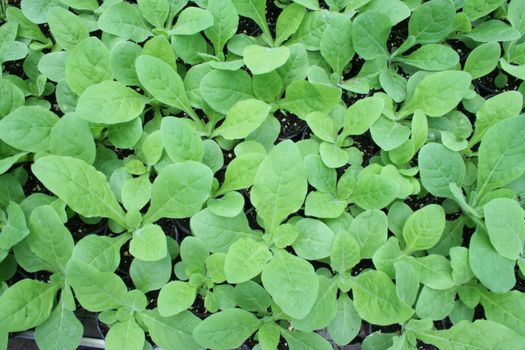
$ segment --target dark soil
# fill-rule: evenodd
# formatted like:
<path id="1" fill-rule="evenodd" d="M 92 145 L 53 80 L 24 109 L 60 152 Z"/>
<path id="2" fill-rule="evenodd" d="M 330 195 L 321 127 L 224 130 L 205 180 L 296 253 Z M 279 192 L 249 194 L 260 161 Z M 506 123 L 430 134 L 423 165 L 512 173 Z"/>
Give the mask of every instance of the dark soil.
<path id="1" fill-rule="evenodd" d="M 381 150 L 379 146 L 377 146 L 373 140 L 369 131 L 368 131 L 361 135 L 351 136 L 354 142 L 354 146 L 358 148 L 362 152 L 363 156 L 363 166 L 367 166 L 371 158 L 376 155 L 380 153 Z"/>
<path id="2" fill-rule="evenodd" d="M 495 80 L 500 72 L 497 68 L 489 74 L 473 81 L 474 84 L 479 94 L 484 97 L 487 98 L 505 91 L 517 91 L 520 85 L 520 80 L 510 75 L 508 75 L 502 72 L 507 78 L 507 82 L 505 86 L 501 88 L 497 86 Z"/>
<path id="3" fill-rule="evenodd" d="M 281 124 L 281 130 L 279 135 L 278 140 L 293 139 L 291 140 L 297 141 L 302 138 L 303 132 L 307 129 L 307 125 L 305 121 L 300 119 L 293 114 L 289 113 L 284 113 L 280 111 L 275 112 L 274 114 Z"/>

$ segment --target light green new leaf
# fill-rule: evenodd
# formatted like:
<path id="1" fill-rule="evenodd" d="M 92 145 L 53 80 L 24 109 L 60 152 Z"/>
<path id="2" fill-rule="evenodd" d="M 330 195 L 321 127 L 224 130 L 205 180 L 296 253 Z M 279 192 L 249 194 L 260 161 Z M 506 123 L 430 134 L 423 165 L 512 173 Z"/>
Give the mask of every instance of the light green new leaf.
<path id="1" fill-rule="evenodd" d="M 329 350 L 333 349 L 331 345 L 325 338 L 318 334 L 314 332 L 302 332 L 294 330 L 289 331 L 281 327 L 281 332 L 288 345 L 290 350 Z"/>
<path id="2" fill-rule="evenodd" d="M 302 319 L 308 314 L 314 305 L 317 297 L 319 284 L 319 278 L 315 272 L 311 264 L 298 257 L 283 252 L 278 256 L 274 257 L 264 268 L 262 274 L 262 280 L 264 288 L 268 291 L 277 305 L 288 315 L 296 319 Z"/>
<path id="3" fill-rule="evenodd" d="M 449 183 L 455 183 L 459 188 L 463 183 L 466 171 L 466 166 L 460 154 L 452 151 L 440 144 L 434 143 L 429 143 L 422 147 L 419 153 L 418 159 L 421 182 L 426 189 L 435 196 L 453 198 L 449 188 Z"/>
<path id="4" fill-rule="evenodd" d="M 525 33 L 525 1 L 521 0 L 511 0 L 508 7 L 507 12 L 507 18 L 514 28 L 518 30 L 523 34 Z"/>
<path id="5" fill-rule="evenodd" d="M 361 259 L 360 245 L 354 237 L 349 232 L 342 231 L 333 238 L 330 256 L 330 264 L 334 270 L 341 274 L 353 268 Z"/>
<path id="6" fill-rule="evenodd" d="M 253 186 L 250 195 L 251 202 L 255 207 L 265 226 L 268 232 L 272 232 L 286 217 L 300 209 L 304 201 L 307 190 L 307 181 L 303 158 L 297 146 L 291 141 L 287 140 L 280 143 L 274 147 L 260 165 L 255 176 Z"/>
<path id="7" fill-rule="evenodd" d="M 160 129 L 162 140 L 166 152 L 173 162 L 182 162 L 188 160 L 201 161 L 204 154 L 204 147 L 202 139 L 190 123 L 190 121 L 182 118 L 168 117 L 162 118 Z"/>
<path id="8" fill-rule="evenodd" d="M 139 11 L 146 21 L 147 21 L 157 28 L 162 28 L 169 14 L 170 8 L 170 4 L 169 0 L 138 0 L 137 2 Z"/>
<path id="9" fill-rule="evenodd" d="M 374 270 L 370 270 L 359 274 L 356 278 L 352 279 L 351 282 L 355 308 L 361 318 L 373 324 L 380 325 L 387 325 L 406 322 L 413 314 L 414 310 L 403 302 L 397 295 L 394 283 L 390 279 L 384 272 Z"/>
<path id="10" fill-rule="evenodd" d="M 354 238 L 359 244 L 361 258 L 371 258 L 374 254 L 387 240 L 388 228 L 388 220 L 386 214 L 380 210 L 374 209 L 372 210 L 367 210 L 357 215 L 348 228 L 345 228 Z"/>
<path id="11" fill-rule="evenodd" d="M 502 0 L 465 0 L 463 6 L 463 10 L 472 22 L 473 21 L 490 13 L 499 7 L 504 1 Z"/>
<path id="12" fill-rule="evenodd" d="M 268 26 L 266 18 L 266 0 L 232 0 L 240 16 L 247 17 L 253 20 L 262 30 L 267 40 L 271 40 L 271 35 Z"/>
<path id="13" fill-rule="evenodd" d="M 116 124 L 130 121 L 138 117 L 142 113 L 147 99 L 133 90 L 118 82 L 114 81 L 105 81 L 100 83 L 90 86 L 80 95 L 75 114 L 78 117 L 93 123 L 106 124 Z"/>
<path id="14" fill-rule="evenodd" d="M 497 198 L 484 205 L 483 210 L 485 217 L 485 223 L 487 227 L 487 232 L 490 240 L 493 246 L 498 253 L 507 258 L 513 260 L 517 260 L 522 255 L 525 239 L 525 213 L 517 201 L 507 198 Z"/>
<path id="15" fill-rule="evenodd" d="M 276 28 L 276 32 L 275 45 L 278 46 L 287 40 L 290 36 L 296 32 L 300 25 L 305 15 L 306 11 L 304 7 L 300 5 L 292 3 L 285 7 L 282 11 L 277 19 Z"/>
<path id="16" fill-rule="evenodd" d="M 50 137 L 51 130 L 60 119 L 52 112 L 39 106 L 21 106 L 0 120 L 0 139 L 7 144 L 22 151 L 35 152 L 45 151 L 49 149 Z"/>
<path id="17" fill-rule="evenodd" d="M 244 138 L 250 134 L 261 125 L 268 116 L 271 110 L 271 106 L 259 100 L 253 99 L 245 99 L 237 102 L 227 111 L 225 121 L 215 130 L 214 134 L 219 135 L 229 140 L 240 139 Z"/>
<path id="18" fill-rule="evenodd" d="M 202 350 L 203 348 L 196 341 L 192 334 L 193 331 L 201 321 L 199 318 L 188 311 L 183 312 L 178 315 L 169 317 L 162 317 L 157 310 L 148 310 L 140 313 L 140 318 L 145 325 L 153 341 L 163 349 L 168 350 L 189 349 Z"/>
<path id="19" fill-rule="evenodd" d="M 38 159 L 32 166 L 32 170 L 35 175 L 46 187 L 63 201 L 76 212 L 86 217 L 109 217 L 123 226 L 125 222 L 124 218 L 125 214 L 112 193 L 106 178 L 103 174 L 82 160 L 70 157 L 54 156 L 47 156 Z"/>
<path id="20" fill-rule="evenodd" d="M 134 257 L 143 261 L 157 261 L 167 256 L 168 253 L 166 240 L 166 236 L 161 227 L 153 224 L 147 224 L 133 232 L 133 237 L 130 242 L 129 251 Z"/>
<path id="21" fill-rule="evenodd" d="M 26 221 L 23 209 L 19 204 L 13 201 L 10 201 L 5 211 L 7 218 L 6 222 L 3 222 L 3 226 L 0 232 L 0 249 L 7 253 L 13 247 L 24 240 L 30 233 Z"/>
<path id="22" fill-rule="evenodd" d="M 240 283 L 245 282 L 259 275 L 268 261 L 270 260 L 272 256 L 266 244 L 254 240 L 250 238 L 241 238 L 232 244 L 228 250 L 224 264 L 224 270 L 228 283 Z"/>
<path id="23" fill-rule="evenodd" d="M 361 327 L 361 319 L 355 309 L 353 301 L 349 298 L 347 294 L 341 293 L 337 302 L 337 310 L 336 315 L 327 328 L 329 334 L 336 344 L 343 346 L 347 344 L 356 337 Z"/>
<path id="24" fill-rule="evenodd" d="M 509 41 L 518 40 L 521 36 L 520 32 L 510 26 L 504 22 L 499 20 L 490 20 L 481 23 L 477 26 L 470 32 L 464 35 L 476 41 L 481 42 L 505 41 Z"/>
<path id="25" fill-rule="evenodd" d="M 51 154 L 63 156 L 68 156 L 84 160 L 86 163 L 91 164 L 95 161 L 96 155 L 96 145 L 88 122 L 82 119 L 76 117 L 75 113 L 63 115 L 52 129 L 50 135 L 50 142 L 49 151 Z"/>
<path id="26" fill-rule="evenodd" d="M 148 211 L 144 216 L 144 222 L 153 222 L 163 217 L 172 218 L 185 218 L 190 217 L 199 211 L 210 195 L 213 177 L 212 171 L 206 166 L 201 163 L 193 161 L 186 161 L 166 166 L 162 169 L 153 183 L 151 197 L 152 197 L 151 204 Z"/>
<path id="27" fill-rule="evenodd" d="M 271 72 L 285 64 L 290 56 L 290 52 L 289 48 L 285 46 L 274 48 L 270 48 L 257 45 L 249 45 L 243 49 L 243 58 L 246 65 L 254 75 L 259 75 Z"/>
<path id="28" fill-rule="evenodd" d="M 19 87 L 9 80 L 4 78 L 0 78 L 0 95 L 3 97 L 0 101 L 0 118 L 2 118 L 9 114 L 10 112 L 23 105 L 25 99 L 24 94 Z"/>
<path id="29" fill-rule="evenodd" d="M 194 329 L 193 336 L 201 346 L 212 349 L 233 349 L 242 345 L 246 339 L 252 335 L 256 331 L 260 324 L 260 322 L 253 314 L 241 309 L 228 309 L 214 314 L 203 321 Z"/>
<path id="30" fill-rule="evenodd" d="M 105 339 L 105 345 L 107 350 L 117 350 L 121 349 L 134 350 L 144 350 L 145 335 L 143 329 L 138 325 L 133 317 L 132 317 L 124 321 L 120 321 L 112 325 Z"/>
<path id="31" fill-rule="evenodd" d="M 55 296 L 58 286 L 28 279 L 24 279 L 16 283 L 6 290 L 0 297 L 0 308 L 2 312 L 0 315 L 0 327 L 2 331 L 13 332 L 18 332 L 27 330 L 43 323 L 50 315 L 54 301 Z"/>

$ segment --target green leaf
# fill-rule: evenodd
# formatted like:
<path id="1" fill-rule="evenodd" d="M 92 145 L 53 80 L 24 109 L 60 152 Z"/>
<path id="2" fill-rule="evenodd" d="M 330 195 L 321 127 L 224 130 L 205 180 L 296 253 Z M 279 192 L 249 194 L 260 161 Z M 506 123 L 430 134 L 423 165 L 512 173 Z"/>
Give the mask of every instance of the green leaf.
<path id="1" fill-rule="evenodd" d="M 483 194 L 496 188 L 501 187 L 519 178 L 525 171 L 525 144 L 519 141 L 525 137 L 525 117 L 515 117 L 517 118 L 506 119 L 497 123 L 488 129 L 482 139 L 478 154 L 478 164 L 477 185 L 478 191 L 477 195 L 480 199 Z"/>
<path id="2" fill-rule="evenodd" d="M 250 238 L 241 238 L 234 242 L 228 250 L 224 264 L 224 270 L 228 283 L 240 283 L 245 282 L 255 277 L 261 273 L 264 267 L 271 258 L 272 256 L 266 244 L 254 240 Z"/>
<path id="3" fill-rule="evenodd" d="M 215 130 L 214 134 L 219 135 L 228 140 L 239 139 L 245 138 L 261 125 L 267 118 L 271 110 L 271 106 L 261 101 L 254 99 L 247 99 L 236 102 L 226 113 L 226 118 L 219 128 Z"/>
<path id="4" fill-rule="evenodd" d="M 410 17 L 408 25 L 408 31 L 409 35 L 415 36 L 418 43 L 436 43 L 441 41 L 447 37 L 454 29 L 455 7 L 453 1 L 447 0 L 432 0 L 422 4 L 415 9 Z"/>
<path id="5" fill-rule="evenodd" d="M 86 217 L 108 217 L 123 225 L 125 221 L 125 214 L 112 193 L 108 184 L 105 176 L 94 168 L 83 161 L 75 158 L 58 156 L 47 156 L 38 159 L 32 166 L 32 170 L 35 175 L 46 187 L 63 201 L 76 212 Z"/>
<path id="6" fill-rule="evenodd" d="M 112 325 L 105 339 L 105 343 L 106 349 L 111 350 L 125 349 L 134 350 L 144 350 L 145 335 L 143 330 L 136 322 L 134 318 L 130 318 L 127 320 L 118 322 Z"/>
<path id="7" fill-rule="evenodd" d="M 488 236 L 493 246 L 498 253 L 507 258 L 513 260 L 517 260 L 523 252 L 523 248 L 525 241 L 525 213 L 516 200 L 505 198 L 497 198 L 484 205 L 483 209 Z"/>
<path id="8" fill-rule="evenodd" d="M 394 263 L 395 276 L 396 284 L 396 292 L 400 299 L 408 305 L 410 306 L 413 305 L 417 298 L 420 287 L 420 282 L 416 270 L 408 263 L 404 261 L 398 261 Z"/>
<path id="9" fill-rule="evenodd" d="M 139 43 L 147 39 L 151 34 L 147 28 L 136 6 L 126 2 L 119 2 L 107 8 L 98 19 L 98 27 L 103 31 L 123 38 L 132 40 Z"/>
<path id="10" fill-rule="evenodd" d="M 289 331 L 281 328 L 281 332 L 288 345 L 291 350 L 330 350 L 333 348 L 328 341 L 320 335 L 316 333 L 312 332 Z"/>
<path id="11" fill-rule="evenodd" d="M 321 41 L 320 51 L 322 56 L 330 65 L 334 73 L 340 76 L 354 55 L 355 53 L 352 42 L 352 23 L 348 17 L 342 14 L 338 14 L 331 17 L 329 23 L 324 32 Z"/>
<path id="12" fill-rule="evenodd" d="M 81 18 L 69 11 L 60 7 L 53 7 L 48 12 L 48 24 L 53 35 L 57 43 L 66 50 L 71 50 L 81 41 L 89 36 L 88 30 L 84 22 Z"/>
<path id="13" fill-rule="evenodd" d="M 503 0 L 465 0 L 463 6 L 463 10 L 472 22 L 473 21 L 490 13 L 503 4 Z"/>
<path id="14" fill-rule="evenodd" d="M 341 274 L 353 268 L 361 259 L 360 246 L 356 239 L 350 234 L 344 231 L 335 235 L 332 244 L 330 256 L 330 264 L 334 270 Z"/>
<path id="15" fill-rule="evenodd" d="M 200 93 L 203 99 L 215 110 L 225 115 L 231 107 L 237 102 L 241 100 L 247 99 L 252 97 L 252 82 L 250 76 L 243 70 L 232 71 L 222 70 L 212 70 L 203 77 L 200 83 Z"/>
<path id="16" fill-rule="evenodd" d="M 113 81 L 105 81 L 100 83 L 89 86 L 80 96 L 78 102 L 75 116 L 93 123 L 106 124 L 115 124 L 127 122 L 137 118 L 142 112 L 146 102 L 146 98 L 120 83 Z"/>
<path id="17" fill-rule="evenodd" d="M 77 318 L 73 312 L 67 309 L 62 305 L 58 305 L 51 313 L 47 320 L 36 328 L 35 333 L 35 339 L 39 349 L 46 350 L 56 349 L 57 346 L 65 350 L 76 350 L 80 344 L 84 330 L 82 324 Z"/>
<path id="18" fill-rule="evenodd" d="M 308 114 L 305 119 L 309 127 L 316 136 L 325 141 L 332 143 L 336 143 L 336 128 L 333 120 L 328 114 L 319 112 L 313 112 Z"/>
<path id="19" fill-rule="evenodd" d="M 243 49 L 243 57 L 246 65 L 254 75 L 258 75 L 268 73 L 284 65 L 290 57 L 290 52 L 289 48 L 285 46 L 273 48 L 269 48 L 256 45 L 249 45 Z"/>
<path id="20" fill-rule="evenodd" d="M 66 82 L 73 92 L 79 95 L 88 87 L 92 85 L 112 78 L 112 74 L 110 68 L 110 53 L 105 44 L 95 37 L 89 37 L 80 42 L 71 52 L 67 59 L 65 70 Z"/>
<path id="21" fill-rule="evenodd" d="M 308 194 L 305 201 L 305 215 L 310 216 L 321 218 L 337 218 L 343 213 L 347 206 L 347 201 L 336 199 L 333 194 L 314 191 Z"/>
<path id="22" fill-rule="evenodd" d="M 152 199 L 148 211 L 144 216 L 143 222 L 153 222 L 163 217 L 168 218 L 185 218 L 190 217 L 199 211 L 210 195 L 212 185 L 213 175 L 210 169 L 201 163 L 192 160 L 165 166 L 159 173 L 152 186 Z"/>
<path id="23" fill-rule="evenodd" d="M 421 80 L 415 89 L 414 94 L 408 105 L 409 110 L 421 109 L 427 116 L 434 117 L 442 116 L 454 109 L 465 96 L 470 88 L 471 78 L 469 74 L 461 71 L 443 71 L 426 76 Z M 405 104 L 402 108 L 408 108 Z"/>
<path id="24" fill-rule="evenodd" d="M 484 22 L 477 26 L 470 32 L 464 35 L 469 38 L 479 42 L 507 41 L 517 40 L 521 37 L 521 33 L 504 22 L 499 20 L 489 20 Z"/>
<path id="25" fill-rule="evenodd" d="M 519 350 L 522 346 L 524 339 L 515 332 L 508 328 L 495 322 L 484 320 L 478 320 L 472 323 L 467 321 L 462 321 L 451 328 L 446 330 L 424 330 L 422 329 L 416 330 L 416 337 L 426 343 L 434 345 L 441 349 L 472 349 L 487 350 L 500 349 Z M 482 336 L 489 334 L 491 336 Z"/>
<path id="26" fill-rule="evenodd" d="M 157 261 L 167 256 L 168 253 L 165 233 L 159 225 L 147 224 L 133 232 L 133 237 L 130 242 L 129 251 L 134 257 L 144 261 Z"/>
<path id="27" fill-rule="evenodd" d="M 304 7 L 297 4 L 292 3 L 284 8 L 277 19 L 276 28 L 276 32 L 275 45 L 279 46 L 289 38 L 293 34 L 297 31 L 305 15 L 306 11 Z"/>
<path id="28" fill-rule="evenodd" d="M 522 0 L 511 0 L 509 4 L 507 11 L 507 18 L 514 28 L 520 31 L 521 35 L 525 33 L 525 2 Z"/>
<path id="29" fill-rule="evenodd" d="M 415 251 L 428 249 L 434 246 L 439 240 L 445 227 L 445 214 L 443 209 L 441 206 L 434 204 L 430 204 L 418 210 L 409 216 L 403 228 L 403 237 L 407 243 L 405 249 L 408 255 L 409 254 Z"/>
<path id="30" fill-rule="evenodd" d="M 46 151 L 49 147 L 51 130 L 59 120 L 55 114 L 39 106 L 21 106 L 0 120 L 0 139 L 9 145 L 23 151 L 33 152 Z"/>
<path id="31" fill-rule="evenodd" d="M 236 32 L 238 27 L 239 17 L 236 9 L 231 0 L 208 0 L 207 10 L 213 17 L 213 25 L 204 31 L 207 38 L 210 40 L 214 47 L 216 55 L 220 55 L 222 52 L 225 44 Z"/>
<path id="32" fill-rule="evenodd" d="M 6 290 L 0 297 L 0 308 L 2 312 L 0 316 L 0 327 L 3 331 L 12 332 L 17 332 L 24 331 L 44 323 L 48 318 L 51 312 L 55 296 L 57 289 L 57 285 L 49 284 L 29 279 L 25 279 L 16 283 Z"/>
<path id="33" fill-rule="evenodd" d="M 399 190 L 399 184 L 394 180 L 388 177 L 369 173 L 370 174 L 362 174 L 358 179 L 356 187 L 351 196 L 351 200 L 363 209 L 382 209 L 392 202 L 396 197 Z"/>
<path id="34" fill-rule="evenodd" d="M 380 210 L 373 209 L 362 212 L 358 215 L 355 218 L 347 229 L 359 244 L 361 258 L 371 258 L 374 254 L 387 240 L 388 222 L 387 216 Z"/>
<path id="35" fill-rule="evenodd" d="M 361 319 L 355 309 L 353 301 L 349 298 L 347 294 L 341 294 L 337 301 L 337 310 L 334 318 L 327 328 L 329 334 L 336 344 L 342 346 L 346 345 L 352 341 L 357 335 L 361 327 Z"/>
<path id="36" fill-rule="evenodd" d="M 338 289 L 336 281 L 327 278 L 323 276 L 319 276 L 319 290 L 316 301 L 313 308 L 310 311 L 305 317 L 299 320 L 292 320 L 292 326 L 297 330 L 305 332 L 317 330 L 327 327 L 330 322 L 334 319 L 337 311 L 337 295 Z"/>
<path id="37" fill-rule="evenodd" d="M 49 152 L 52 154 L 62 156 L 69 156 L 83 160 L 87 163 L 92 165 L 95 160 L 96 156 L 96 147 L 91 129 L 88 122 L 79 118 L 77 118 L 75 114 L 66 114 L 60 118 L 60 119 L 51 130 L 49 137 Z"/>
<path id="38" fill-rule="evenodd" d="M 171 31 L 170 29 L 170 34 L 177 35 L 193 35 L 198 33 L 212 26 L 214 22 L 214 18 L 207 10 L 196 7 L 186 7 L 178 16 L 177 21 L 175 25 Z"/>
<path id="39" fill-rule="evenodd" d="M 73 252 L 74 242 L 70 232 L 62 223 L 62 221 L 54 208 L 47 205 L 43 205 L 33 210 L 30 217 L 29 226 L 31 232 L 26 241 L 32 253 L 47 263 L 51 267 L 51 271 L 56 272 L 63 272 L 68 261 L 71 257 Z"/>
<path id="40" fill-rule="evenodd" d="M 454 307 L 454 302 L 456 294 L 456 290 L 452 288 L 448 290 L 435 290 L 428 287 L 424 286 L 420 292 L 416 306 L 416 315 L 422 319 L 441 320 L 448 316 Z"/>
<path id="41" fill-rule="evenodd" d="M 514 272 L 515 261 L 511 260 L 500 255 L 492 246 L 488 238 L 483 232 L 477 232 L 470 238 L 469 253 L 469 262 L 472 270 L 481 283 L 493 292 L 503 293 L 509 291 L 516 283 Z"/>
<path id="42" fill-rule="evenodd" d="M 9 201 L 6 209 L 7 219 L 3 224 L 2 230 L 0 232 L 0 249 L 7 251 L 22 241 L 30 232 L 27 227 L 26 221 L 23 209 L 20 205 L 13 201 Z"/>
<path id="43" fill-rule="evenodd" d="M 399 57 L 399 60 L 409 65 L 428 71 L 439 71 L 448 69 L 454 67 L 459 61 L 459 55 L 450 47 L 440 44 L 428 44 L 422 46 L 407 56 Z"/>
<path id="44" fill-rule="evenodd" d="M 185 90 L 183 81 L 177 73 L 174 68 L 159 58 L 147 55 L 142 55 L 137 58 L 135 62 L 135 66 L 138 78 L 140 82 L 149 93 L 160 102 L 179 109 L 183 110 L 191 116 L 195 115 L 192 109 Z"/>
<path id="45" fill-rule="evenodd" d="M 307 190 L 307 182 L 303 159 L 297 146 L 291 141 L 283 141 L 274 147 L 258 168 L 250 195 L 251 202 L 257 210 L 258 215 L 261 217 L 268 232 L 272 232 L 286 217 L 300 209 L 304 201 Z M 289 164 L 295 164 L 291 168 Z"/>
<path id="46" fill-rule="evenodd" d="M 466 60 L 464 67 L 464 71 L 470 73 L 472 77 L 472 79 L 476 79 L 486 75 L 493 71 L 496 67 L 500 58 L 501 53 L 501 49 L 499 43 L 495 42 L 490 42 L 488 43 L 482 44 L 472 50 L 469 54 Z"/>
<path id="47" fill-rule="evenodd" d="M 170 279 L 172 272 L 171 256 L 167 256 L 161 260 L 150 262 L 142 261 L 138 259 L 133 260 L 130 267 L 130 275 L 135 286 L 139 290 L 145 293 L 162 288 Z"/>
<path id="48" fill-rule="evenodd" d="M 241 346 L 247 338 L 251 336 L 257 329 L 261 322 L 252 314 L 241 309 L 228 309 L 209 316 L 196 327 L 193 333 L 194 337 L 201 346 L 212 349 L 232 349 Z"/>
<path id="49" fill-rule="evenodd" d="M 157 28 L 162 28 L 169 14 L 170 8 L 170 2 L 167 0 L 138 0 L 137 2 L 139 11 L 146 21 L 147 21 Z"/>
<path id="50" fill-rule="evenodd" d="M 196 296 L 196 288 L 185 282 L 179 281 L 172 281 L 163 286 L 158 297 L 158 310 L 161 316 L 167 317 L 177 315 L 191 307 L 195 300 Z"/>
<path id="51" fill-rule="evenodd" d="M 160 128 L 162 140 L 166 152 L 173 162 L 183 162 L 187 160 L 200 161 L 203 159 L 204 151 L 204 147 L 202 139 L 187 119 L 171 117 L 164 117 L 162 119 Z"/>
<path id="52" fill-rule="evenodd" d="M 0 78 L 0 95 L 3 97 L 0 101 L 0 118 L 2 118 L 9 114 L 12 111 L 24 104 L 24 94 L 19 87 L 9 80 L 4 78 Z"/>
<path id="53" fill-rule="evenodd" d="M 366 132 L 377 120 L 381 115 L 385 107 L 385 104 L 383 99 L 379 97 L 370 97 L 361 99 L 351 105 L 346 111 L 344 115 L 344 126 L 343 133 L 346 135 L 360 135 Z"/>
<path id="54" fill-rule="evenodd" d="M 501 120 L 508 119 L 519 115 L 523 106 L 523 95 L 516 91 L 507 91 L 494 96 L 486 100 L 476 112 L 476 120 L 474 134 L 468 144 L 473 145 L 480 141 L 488 129 Z"/>
<path id="55" fill-rule="evenodd" d="M 271 34 L 267 22 L 265 13 L 266 13 L 266 0 L 232 0 L 240 16 L 246 17 L 252 19 L 262 30 L 265 38 L 269 41 L 271 40 Z"/>
<path id="56" fill-rule="evenodd" d="M 359 56 L 366 60 L 372 60 L 376 58 L 386 58 L 389 54 L 387 50 L 386 44 L 389 37 L 392 25 L 389 17 L 382 13 L 375 11 L 366 11 L 355 19 L 352 26 L 352 33 L 353 45 Z"/>
<path id="57" fill-rule="evenodd" d="M 454 286 L 454 282 L 452 278 L 452 270 L 450 261 L 441 255 L 433 254 L 422 257 L 416 258 L 409 256 L 404 257 L 405 261 L 411 264 L 417 273 L 421 283 L 433 289 L 442 290 L 446 290 L 451 288 Z"/>
<path id="58" fill-rule="evenodd" d="M 176 316 L 168 317 L 162 317 L 157 310 L 148 310 L 141 313 L 140 316 L 154 342 L 166 350 L 189 349 L 201 350 L 203 348 L 197 343 L 192 334 L 193 331 L 201 321 L 198 317 L 194 316 L 191 312 L 185 311 Z"/>
<path id="59" fill-rule="evenodd" d="M 226 253 L 231 245 L 238 239 L 244 237 L 253 237 L 253 232 L 250 228 L 246 216 L 243 212 L 234 217 L 223 217 L 214 214 L 207 208 L 192 216 L 190 222 L 190 226 L 193 234 L 204 242 L 211 252 L 219 252 Z"/>
<path id="60" fill-rule="evenodd" d="M 87 236 L 78 241 L 74 248 L 72 259 L 81 261 L 90 265 L 102 272 L 112 272 L 116 270 L 120 262 L 120 250 L 123 244 L 127 242 L 130 236 L 126 235 L 122 235 L 114 237 L 91 235 L 87 235 Z"/>
<path id="61" fill-rule="evenodd" d="M 264 268 L 262 274 L 262 282 L 264 287 L 272 297 L 275 303 L 287 314 L 293 318 L 298 319 L 304 318 L 314 306 L 317 297 L 319 282 L 319 278 L 316 274 L 311 264 L 302 259 L 284 252 L 274 258 Z"/>
<path id="62" fill-rule="evenodd" d="M 355 308 L 361 318 L 371 323 L 379 325 L 386 325 L 405 322 L 413 315 L 414 310 L 401 301 L 396 293 L 395 286 L 387 275 L 380 271 L 371 270 L 361 273 L 355 278 L 351 282 Z"/>
<path id="63" fill-rule="evenodd" d="M 75 293 L 77 299 L 84 309 L 94 312 L 103 311 L 118 308 L 124 305 L 127 289 L 125 284 L 122 279 L 112 272 L 102 272 L 89 264 L 72 258 L 68 263 L 66 271 L 66 275 Z"/>
<path id="64" fill-rule="evenodd" d="M 308 218 L 303 218 L 296 223 L 295 226 L 298 230 L 299 235 L 292 245 L 297 255 L 305 259 L 312 260 L 318 260 L 330 256 L 333 237 L 334 239 L 334 232 L 325 224 L 322 221 Z"/>
<path id="65" fill-rule="evenodd" d="M 207 205 L 210 210 L 216 215 L 227 217 L 233 217 L 238 215 L 244 208 L 244 196 L 238 192 L 232 191 L 227 193 L 220 198 L 212 198 L 208 200 Z"/>
<path id="66" fill-rule="evenodd" d="M 496 322 L 512 329 L 522 336 L 525 334 L 525 320 L 523 317 L 523 313 L 525 310 L 525 296 L 522 292 L 516 291 L 512 291 L 505 293 L 492 293 L 484 290 L 480 295 L 481 296 L 480 300 L 484 310 L 485 316 L 488 320 Z"/>
<path id="67" fill-rule="evenodd" d="M 276 349 L 280 341 L 280 328 L 274 323 L 263 323 L 260 327 L 257 333 L 257 338 L 260 346 L 262 350 L 271 350 Z"/>
<path id="68" fill-rule="evenodd" d="M 320 145 L 319 150 L 320 155 L 323 162 L 327 167 L 333 169 L 342 167 L 347 164 L 349 159 L 349 155 L 347 151 L 339 147 L 335 144 L 323 141 Z"/>
<path id="69" fill-rule="evenodd" d="M 316 112 L 328 113 L 339 103 L 341 96 L 341 90 L 335 87 L 324 84 L 313 83 L 302 80 L 295 80 L 287 87 L 285 97 L 280 104 L 280 107 L 293 113 L 303 120 L 309 113 Z"/>
<path id="70" fill-rule="evenodd" d="M 418 160 L 420 171 L 421 182 L 426 189 L 435 196 L 453 198 L 449 188 L 449 183 L 454 183 L 460 188 L 465 178 L 466 170 L 465 164 L 460 154 L 452 151 L 440 144 L 434 143 L 429 143 L 422 147 L 419 153 Z"/>

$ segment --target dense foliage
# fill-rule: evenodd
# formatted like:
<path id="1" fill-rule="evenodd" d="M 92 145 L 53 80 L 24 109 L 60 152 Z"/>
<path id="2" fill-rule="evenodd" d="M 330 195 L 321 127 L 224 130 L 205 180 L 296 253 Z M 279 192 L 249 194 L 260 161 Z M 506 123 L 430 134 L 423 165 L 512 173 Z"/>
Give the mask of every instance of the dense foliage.
<path id="1" fill-rule="evenodd" d="M 522 113 L 525 72 L 525 0 L 276 0 L 138 0 L 136 4 L 119 0 L 22 0 L 20 4 L 0 3 L 0 65 L 0 349 L 5 349 L 10 335 L 33 328 L 40 349 L 76 349 L 84 332 L 76 310 L 94 311 L 109 330 L 105 336 L 107 350 L 143 350 L 158 346 L 165 350 L 234 349 L 244 344 L 257 349 L 325 350 L 360 341 L 364 350 L 434 348 L 443 349 L 523 349 L 525 345 L 525 117 Z"/>

